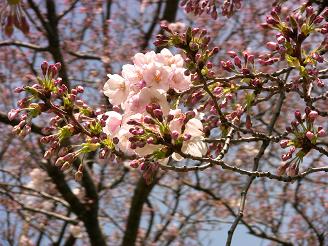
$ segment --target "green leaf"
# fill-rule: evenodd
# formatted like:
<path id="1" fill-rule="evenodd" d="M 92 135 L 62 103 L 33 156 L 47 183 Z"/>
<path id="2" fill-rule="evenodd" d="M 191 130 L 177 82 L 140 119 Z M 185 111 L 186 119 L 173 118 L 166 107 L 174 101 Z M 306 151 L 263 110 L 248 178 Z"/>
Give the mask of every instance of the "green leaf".
<path id="1" fill-rule="evenodd" d="M 254 101 L 255 96 L 252 92 L 252 94 L 248 94 L 247 92 L 246 97 L 246 105 L 248 110 L 249 110 L 251 106 L 253 101 Z"/>
<path id="2" fill-rule="evenodd" d="M 298 68 L 300 67 L 300 63 L 298 59 L 298 58 L 292 56 L 287 54 L 285 54 L 285 58 L 289 66 Z"/>

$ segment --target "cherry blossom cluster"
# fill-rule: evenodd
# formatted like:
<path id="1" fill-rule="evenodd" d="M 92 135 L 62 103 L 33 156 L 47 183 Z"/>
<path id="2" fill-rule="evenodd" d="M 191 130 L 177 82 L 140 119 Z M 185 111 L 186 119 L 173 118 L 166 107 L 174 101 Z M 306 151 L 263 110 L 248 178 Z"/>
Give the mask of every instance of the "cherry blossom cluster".
<path id="1" fill-rule="evenodd" d="M 299 110 L 295 111 L 295 120 L 291 121 L 291 126 L 289 126 L 285 129 L 292 135 L 293 135 L 292 139 L 285 139 L 280 142 L 280 146 L 284 149 L 289 147 L 289 151 L 281 156 L 282 160 L 287 161 L 278 168 L 278 173 L 281 175 L 287 171 L 287 175 L 294 176 L 298 174 L 299 166 L 303 159 L 310 151 L 317 142 L 318 138 L 326 136 L 325 130 L 321 126 L 317 127 L 313 125 L 318 116 L 318 112 L 306 107 L 304 116 Z M 296 153 L 296 155 L 293 159 L 293 154 L 297 149 L 301 149 Z"/>
<path id="2" fill-rule="evenodd" d="M 1 7 L 0 8 L 0 22 L 3 27 L 4 31 L 5 34 L 10 37 L 13 33 L 15 27 L 22 31 L 25 35 L 29 33 L 29 25 L 23 12 L 21 0 L 1 0 L 0 3 Z"/>
<path id="3" fill-rule="evenodd" d="M 242 0 L 224 0 L 222 4 L 220 2 L 222 1 L 214 0 L 184 0 L 182 1 L 181 2 L 181 6 L 184 7 L 186 12 L 188 13 L 192 13 L 197 16 L 202 14 L 205 13 L 209 15 L 214 19 L 217 19 L 218 15 L 218 13 L 217 9 L 219 4 L 221 4 L 222 14 L 224 16 L 228 16 L 228 17 L 232 16 L 235 11 L 240 9 Z"/>
<path id="4" fill-rule="evenodd" d="M 172 109 L 168 100 L 172 99 L 173 95 L 183 93 L 191 87 L 191 76 L 186 73 L 186 69 L 183 67 L 184 61 L 181 55 L 174 55 L 167 49 L 163 49 L 160 53 L 150 52 L 144 54 L 138 53 L 133 58 L 133 64 L 127 64 L 122 67 L 122 75 L 114 74 L 108 74 L 109 79 L 104 86 L 104 93 L 108 98 L 110 103 L 116 106 L 116 111 L 110 111 L 103 114 L 108 117 L 106 126 L 104 132 L 119 140 L 118 145 L 119 149 L 127 154 L 140 156 L 141 158 L 130 163 L 132 167 L 140 167 L 144 172 L 145 180 L 150 180 L 151 174 L 158 168 L 156 162 L 164 163 L 168 161 L 168 157 L 172 156 L 176 160 L 182 160 L 180 152 L 194 156 L 200 157 L 207 153 L 207 148 L 205 144 L 202 140 L 203 136 L 203 126 L 201 120 L 201 115 L 193 111 L 183 113 L 181 109 Z"/>

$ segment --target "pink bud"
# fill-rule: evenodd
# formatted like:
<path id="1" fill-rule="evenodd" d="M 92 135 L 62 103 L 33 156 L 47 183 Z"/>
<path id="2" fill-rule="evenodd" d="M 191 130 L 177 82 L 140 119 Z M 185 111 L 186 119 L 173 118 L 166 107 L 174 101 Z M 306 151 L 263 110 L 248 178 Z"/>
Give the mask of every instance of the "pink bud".
<path id="1" fill-rule="evenodd" d="M 297 166 L 296 163 L 294 163 L 288 167 L 287 170 L 287 175 L 292 177 L 293 176 L 297 175 L 299 170 L 298 164 Z"/>
<path id="2" fill-rule="evenodd" d="M 11 122 L 13 120 L 18 116 L 19 110 L 15 109 L 13 109 L 9 111 L 8 114 L 8 118 Z"/>
<path id="3" fill-rule="evenodd" d="M 285 43 L 286 42 L 286 38 L 282 36 L 279 36 L 277 39 L 278 43 L 281 44 Z"/>
<path id="4" fill-rule="evenodd" d="M 290 148 L 288 153 L 293 154 L 295 152 L 296 148 L 295 146 L 291 146 L 291 148 Z"/>
<path id="5" fill-rule="evenodd" d="M 311 131 L 307 131 L 306 133 L 306 137 L 311 141 L 314 137 L 315 136 Z"/>
<path id="6" fill-rule="evenodd" d="M 130 166 L 133 168 L 138 168 L 139 166 L 139 161 L 138 160 L 134 160 L 130 162 Z"/>
<path id="7" fill-rule="evenodd" d="M 61 68 L 61 64 L 62 63 L 58 62 L 55 64 L 54 65 L 57 69 L 58 72 Z"/>
<path id="8" fill-rule="evenodd" d="M 249 115 L 247 115 L 246 118 L 246 128 L 248 129 L 252 128 L 252 124 L 251 119 Z"/>
<path id="9" fill-rule="evenodd" d="M 313 7 L 312 6 L 308 6 L 307 8 L 306 6 L 306 16 L 308 17 L 314 13 Z"/>
<path id="10" fill-rule="evenodd" d="M 248 58 L 248 62 L 252 64 L 254 64 L 254 55 L 249 55 Z"/>
<path id="11" fill-rule="evenodd" d="M 242 73 L 245 75 L 250 74 L 250 70 L 248 68 L 244 67 L 243 69 L 242 67 Z"/>
<path id="12" fill-rule="evenodd" d="M 281 148 L 286 148 L 288 146 L 289 140 L 282 140 L 280 143 Z"/>
<path id="13" fill-rule="evenodd" d="M 237 53 L 233 51 L 228 51 L 227 53 L 231 58 L 235 58 L 233 57 L 237 56 Z"/>
<path id="14" fill-rule="evenodd" d="M 175 131 L 174 130 L 171 134 L 172 139 L 176 140 L 176 138 L 177 140 L 179 136 L 179 132 Z"/>
<path id="15" fill-rule="evenodd" d="M 271 16 L 267 16 L 266 19 L 267 23 L 271 25 L 276 25 L 280 23 Z"/>
<path id="16" fill-rule="evenodd" d="M 191 139 L 191 135 L 189 134 L 185 134 L 183 138 L 185 142 L 186 141 L 187 141 Z"/>
<path id="17" fill-rule="evenodd" d="M 146 140 L 147 144 L 154 144 L 155 143 L 155 139 L 152 137 L 150 137 Z"/>
<path id="18" fill-rule="evenodd" d="M 234 60 L 235 65 L 239 67 L 240 69 L 241 67 L 241 60 L 237 55 L 236 57 L 235 55 Z"/>
<path id="19" fill-rule="evenodd" d="M 273 51 L 278 50 L 279 49 L 279 45 L 277 43 L 273 42 L 269 42 L 267 43 L 266 44 L 267 48 Z"/>
<path id="20" fill-rule="evenodd" d="M 321 28 L 320 31 L 322 34 L 327 34 L 328 32 L 328 28 Z"/>
<path id="21" fill-rule="evenodd" d="M 310 121 L 314 121 L 318 116 L 318 112 L 312 110 L 308 115 L 308 117 Z"/>
<path id="22" fill-rule="evenodd" d="M 319 130 L 317 134 L 318 134 L 319 137 L 322 137 L 326 136 L 326 133 L 324 129 L 320 129 L 322 130 Z"/>
<path id="23" fill-rule="evenodd" d="M 144 120 L 144 123 L 149 124 L 155 124 L 155 122 L 150 116 L 146 115 L 143 120 Z"/>
<path id="24" fill-rule="evenodd" d="M 287 153 L 282 155 L 281 157 L 283 161 L 286 161 L 292 157 L 292 156 L 289 152 Z"/>
<path id="25" fill-rule="evenodd" d="M 313 22 L 315 24 L 320 24 L 324 19 L 324 17 L 320 15 L 318 16 L 317 16 Z"/>
<path id="26" fill-rule="evenodd" d="M 300 122 L 302 121 L 302 116 L 300 111 L 298 110 L 296 110 L 294 114 L 296 119 Z"/>
<path id="27" fill-rule="evenodd" d="M 24 88 L 22 87 L 16 87 L 14 90 L 15 93 L 20 93 L 24 91 Z"/>
<path id="28" fill-rule="evenodd" d="M 43 75 L 46 75 L 47 73 L 48 67 L 49 65 L 47 61 L 43 61 L 43 63 L 41 65 L 41 69 L 43 73 Z"/>

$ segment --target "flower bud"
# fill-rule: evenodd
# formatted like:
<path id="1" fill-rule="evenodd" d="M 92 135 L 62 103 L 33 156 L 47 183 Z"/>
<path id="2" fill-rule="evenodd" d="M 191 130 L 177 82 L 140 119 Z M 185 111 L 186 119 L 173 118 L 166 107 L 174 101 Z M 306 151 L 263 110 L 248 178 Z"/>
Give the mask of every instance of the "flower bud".
<path id="1" fill-rule="evenodd" d="M 172 139 L 177 140 L 180 134 L 178 134 L 180 133 L 176 131 L 172 131 L 171 135 Z"/>
<path id="2" fill-rule="evenodd" d="M 249 55 L 248 58 L 248 62 L 252 64 L 254 64 L 254 55 Z"/>
<path id="3" fill-rule="evenodd" d="M 61 64 L 62 63 L 58 62 L 53 65 L 56 67 L 56 68 L 58 72 L 61 68 Z"/>
<path id="4" fill-rule="evenodd" d="M 317 16 L 313 22 L 315 24 L 320 24 L 324 19 L 324 17 L 320 15 L 318 16 Z"/>
<path id="5" fill-rule="evenodd" d="M 314 110 L 310 111 L 308 115 L 308 119 L 313 122 L 318 116 L 318 112 L 316 111 L 312 111 Z"/>
<path id="6" fill-rule="evenodd" d="M 47 74 L 48 69 L 49 65 L 47 61 L 43 61 L 43 63 L 41 65 L 41 69 L 44 76 Z"/>
<path id="7" fill-rule="evenodd" d="M 191 135 L 190 134 L 186 134 L 183 136 L 183 140 L 186 141 L 190 140 L 191 139 Z"/>
<path id="8" fill-rule="evenodd" d="M 234 63 L 237 67 L 241 68 L 241 59 L 237 56 L 235 56 L 234 59 Z"/>
<path id="9" fill-rule="evenodd" d="M 24 91 L 24 88 L 22 87 L 17 87 L 14 89 L 14 93 L 20 93 Z"/>
<path id="10" fill-rule="evenodd" d="M 134 160 L 130 162 L 130 166 L 133 168 L 138 168 L 140 163 L 139 162 L 138 160 Z"/>
<path id="11" fill-rule="evenodd" d="M 296 127 L 300 124 L 299 123 L 298 121 L 292 121 L 291 124 L 294 128 L 298 128 Z"/>
<path id="12" fill-rule="evenodd" d="M 282 148 L 286 148 L 288 146 L 289 140 L 282 140 L 280 143 L 280 147 Z"/>
<path id="13" fill-rule="evenodd" d="M 282 155 L 281 157 L 283 161 L 286 161 L 292 157 L 292 156 L 289 152 L 287 153 Z"/>
<path id="14" fill-rule="evenodd" d="M 294 114 L 295 117 L 298 122 L 302 122 L 302 116 L 300 111 L 298 110 L 296 110 Z"/>
<path id="15" fill-rule="evenodd" d="M 279 24 L 279 21 L 275 20 L 272 16 L 267 16 L 266 18 L 266 22 L 271 25 L 275 26 L 275 25 Z"/>
<path id="16" fill-rule="evenodd" d="M 317 134 L 319 136 L 317 137 L 322 137 L 326 136 L 326 133 L 324 129 L 320 129 Z"/>
<path id="17" fill-rule="evenodd" d="M 277 43 L 273 42 L 269 42 L 267 43 L 266 44 L 267 48 L 273 51 L 278 50 L 279 49 L 279 45 Z"/>
<path id="18" fill-rule="evenodd" d="M 163 116 L 163 111 L 160 109 L 155 109 L 153 112 L 155 117 L 161 121 Z"/>
<path id="19" fill-rule="evenodd" d="M 251 129 L 252 128 L 252 124 L 251 120 L 250 115 L 247 115 L 246 118 L 246 123 L 245 124 L 247 129 Z"/>
<path id="20" fill-rule="evenodd" d="M 154 144 L 155 143 L 155 139 L 152 137 L 150 137 L 146 140 L 147 144 Z"/>
<path id="21" fill-rule="evenodd" d="M 15 119 L 15 117 L 16 119 L 18 115 L 20 110 L 18 109 L 11 109 L 8 113 L 8 119 L 11 121 Z"/>
<path id="22" fill-rule="evenodd" d="M 231 58 L 235 58 L 233 57 L 237 56 L 237 53 L 233 51 L 228 51 L 227 53 Z"/>
<path id="23" fill-rule="evenodd" d="M 116 137 L 113 138 L 113 143 L 116 144 L 120 143 L 119 142 L 119 139 Z"/>
<path id="24" fill-rule="evenodd" d="M 309 7 L 306 7 L 305 11 L 306 9 L 306 15 L 307 17 L 311 16 L 314 12 L 313 7 L 311 6 L 307 6 Z"/>
<path id="25" fill-rule="evenodd" d="M 147 115 L 145 116 L 144 117 L 143 121 L 144 119 L 144 123 L 149 124 L 155 124 L 155 123 L 154 119 Z"/>
<path id="26" fill-rule="evenodd" d="M 310 132 L 312 131 L 307 131 L 306 134 L 306 136 L 310 141 L 315 137 L 314 133 Z"/>

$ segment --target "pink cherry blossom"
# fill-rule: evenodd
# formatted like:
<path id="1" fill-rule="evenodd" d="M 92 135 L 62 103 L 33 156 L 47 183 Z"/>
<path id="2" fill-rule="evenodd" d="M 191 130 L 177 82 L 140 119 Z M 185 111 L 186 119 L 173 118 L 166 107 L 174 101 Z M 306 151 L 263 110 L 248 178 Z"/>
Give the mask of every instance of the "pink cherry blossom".
<path id="1" fill-rule="evenodd" d="M 142 69 L 141 68 L 130 64 L 125 64 L 127 65 L 123 65 L 122 70 L 122 75 L 128 82 L 129 80 L 130 91 L 137 93 L 146 85 L 144 80 L 143 79 Z"/>
<path id="2" fill-rule="evenodd" d="M 173 66 L 173 67 L 172 71 L 170 75 L 169 82 L 170 87 L 174 89 L 175 91 L 180 92 L 184 91 L 189 89 L 192 84 L 191 81 L 191 76 L 185 76 L 184 71 L 185 73 L 185 69 L 178 67 Z"/>
<path id="3" fill-rule="evenodd" d="M 171 67 L 172 65 L 183 68 L 184 61 L 181 55 L 180 54 L 174 55 L 171 52 L 171 51 L 165 48 L 166 49 L 162 49 L 160 53 L 156 54 L 155 61 L 164 65 L 167 66 Z"/>
<path id="4" fill-rule="evenodd" d="M 108 97 L 110 103 L 114 105 L 119 105 L 125 101 L 126 100 L 129 93 L 129 85 L 126 84 L 126 80 L 122 77 L 121 76 L 116 74 L 112 75 L 113 74 L 108 74 L 109 79 L 105 84 L 103 90 L 104 90 L 104 94 Z"/>
<path id="5" fill-rule="evenodd" d="M 127 100 L 124 106 L 126 114 L 145 113 L 145 109 L 146 105 L 153 103 L 156 103 L 160 105 L 164 115 L 167 115 L 170 109 L 169 105 L 167 101 L 166 96 L 163 91 L 145 87 L 138 94 L 134 95 Z"/>
<path id="6" fill-rule="evenodd" d="M 175 23 L 171 23 L 168 25 L 169 29 L 170 29 L 174 32 L 181 33 L 185 31 L 186 30 L 186 26 L 185 23 L 179 22 L 173 22 Z"/>
<path id="7" fill-rule="evenodd" d="M 139 67 L 141 68 L 145 65 L 149 64 L 149 63 L 153 62 L 156 57 L 156 53 L 153 51 L 142 54 L 144 53 L 138 53 L 134 55 L 133 60 L 134 65 Z"/>
<path id="8" fill-rule="evenodd" d="M 119 129 L 120 126 L 122 122 L 122 115 L 114 111 L 110 111 L 105 113 L 108 117 L 106 121 L 106 126 L 103 128 L 105 133 L 109 135 L 115 135 Z"/>
<path id="9" fill-rule="evenodd" d="M 185 118 L 185 114 L 182 113 L 180 109 L 176 110 L 171 110 L 169 114 L 174 116 L 173 120 L 169 123 L 169 127 L 171 132 L 176 132 L 184 135 L 188 137 L 183 143 L 181 150 L 183 153 L 192 155 L 193 156 L 200 157 L 206 154 L 207 150 L 207 146 L 203 140 L 203 125 L 199 118 L 194 118 L 190 119 L 186 124 L 183 133 L 182 128 Z M 171 156 L 176 160 L 179 161 L 183 159 L 183 157 L 177 153 L 175 153 Z M 200 117 L 200 115 L 196 113 L 196 117 Z"/>
<path id="10" fill-rule="evenodd" d="M 143 77 L 146 83 L 147 87 L 153 88 L 156 89 L 161 89 L 165 91 L 169 90 L 169 80 L 168 82 L 170 72 L 170 68 L 160 63 L 154 62 L 144 66 L 143 71 Z"/>

